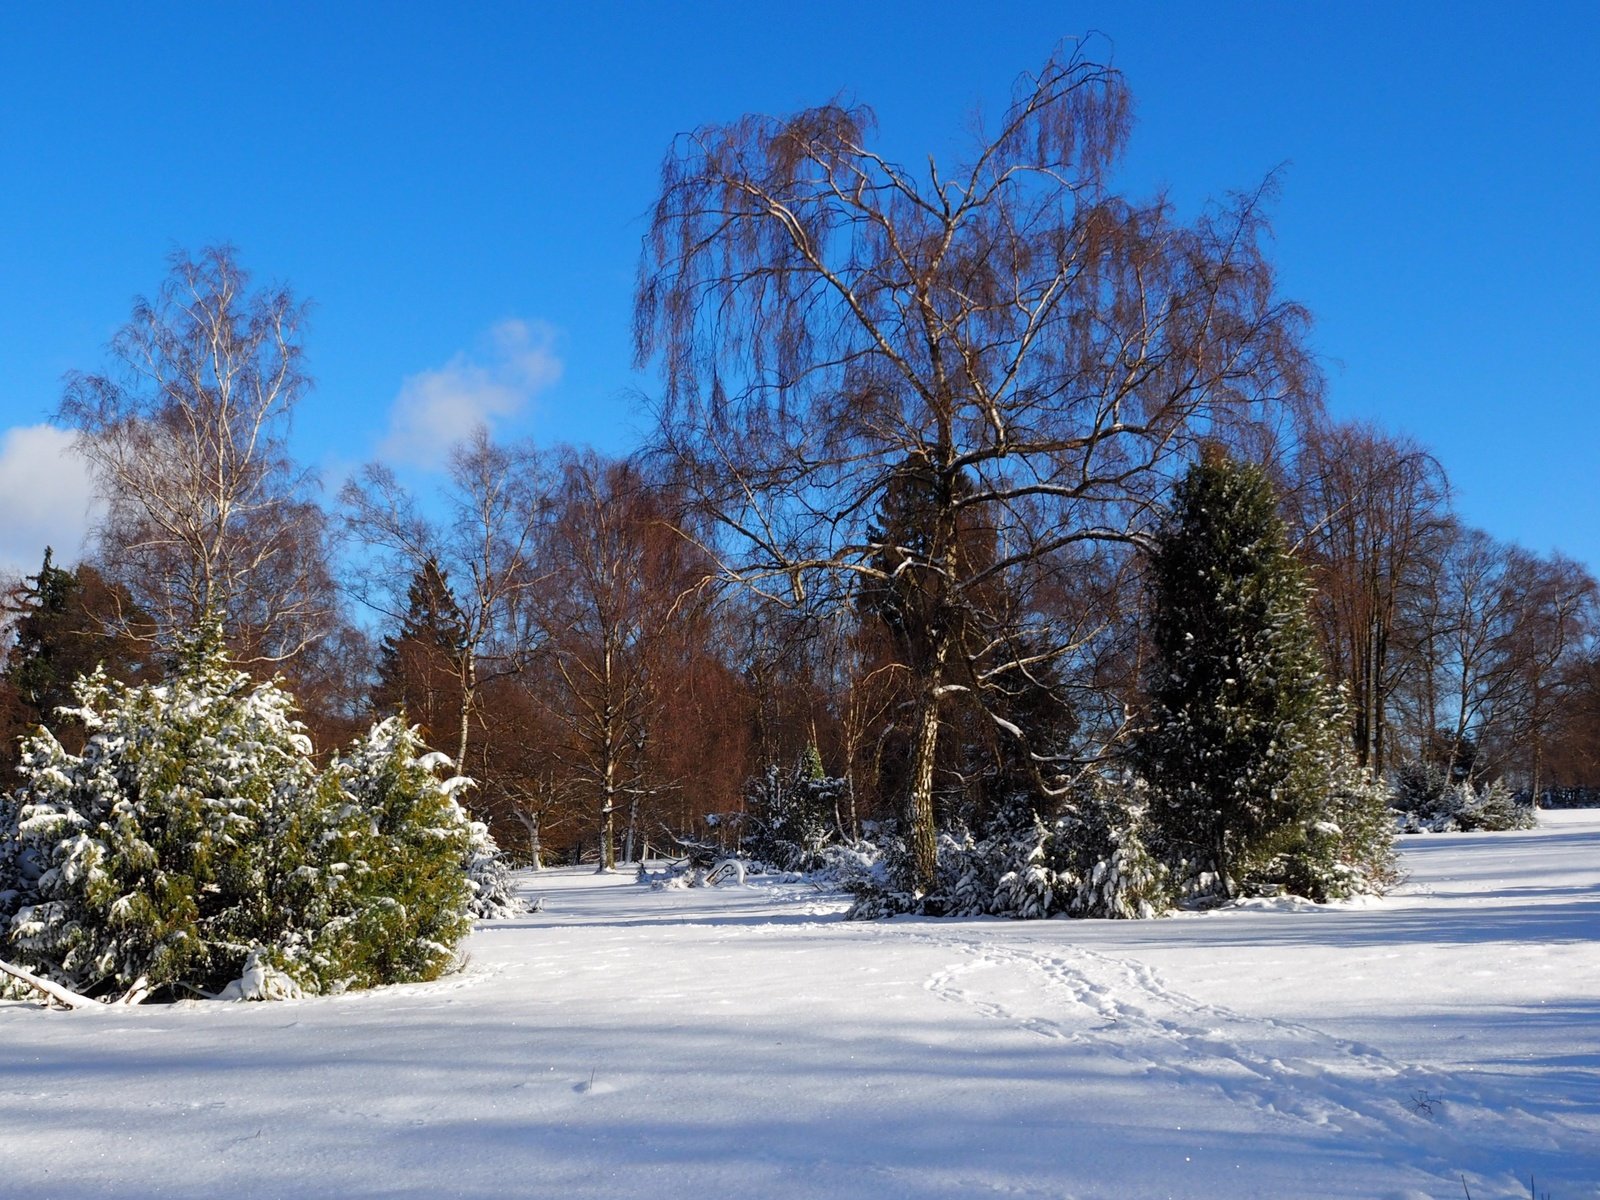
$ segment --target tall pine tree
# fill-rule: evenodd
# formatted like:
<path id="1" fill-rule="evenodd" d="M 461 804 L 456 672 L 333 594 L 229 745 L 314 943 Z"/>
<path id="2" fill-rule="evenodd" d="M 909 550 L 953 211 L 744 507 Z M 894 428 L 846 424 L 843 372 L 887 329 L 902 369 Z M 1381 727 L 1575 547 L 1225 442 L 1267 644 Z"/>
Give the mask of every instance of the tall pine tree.
<path id="1" fill-rule="evenodd" d="M 1304 571 L 1288 549 L 1272 486 L 1261 471 L 1212 448 L 1177 487 L 1171 520 L 1159 535 L 1150 562 L 1152 664 L 1148 684 L 1148 717 L 1134 753 L 1152 788 L 1151 816 L 1159 848 L 1172 864 L 1212 874 L 1224 896 L 1284 888 L 1321 898 L 1380 885 L 1388 866 L 1389 835 L 1382 814 L 1382 793 L 1347 763 L 1337 731 L 1340 706 L 1326 682 L 1307 611 L 1308 587 Z"/>
<path id="2" fill-rule="evenodd" d="M 384 715 L 405 714 L 407 720 L 419 726 L 424 740 L 431 745 L 452 743 L 461 720 L 464 691 L 462 684 L 463 656 L 469 653 L 465 619 L 446 576 L 432 556 L 416 572 L 409 587 L 407 607 L 398 631 L 382 640 L 379 651 L 378 678 L 370 697 L 375 710 Z"/>

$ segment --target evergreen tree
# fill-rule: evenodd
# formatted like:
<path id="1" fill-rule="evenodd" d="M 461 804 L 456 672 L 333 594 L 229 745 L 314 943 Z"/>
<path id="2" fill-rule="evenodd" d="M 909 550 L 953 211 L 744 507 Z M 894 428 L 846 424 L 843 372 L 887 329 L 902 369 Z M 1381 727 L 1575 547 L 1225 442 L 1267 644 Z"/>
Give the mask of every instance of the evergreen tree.
<path id="1" fill-rule="evenodd" d="M 789 772 L 771 763 L 761 775 L 747 781 L 745 798 L 748 826 L 743 848 L 753 859 L 785 871 L 813 870 L 822 862 L 822 850 L 833 840 L 839 824 L 839 804 L 847 795 L 848 781 L 826 775 L 818 748 L 811 743 Z"/>
<path id="2" fill-rule="evenodd" d="M 467 621 L 437 560 L 430 556 L 414 575 L 408 591 L 407 608 L 398 630 L 380 642 L 377 681 L 370 698 L 376 712 L 386 715 L 402 714 L 420 726 L 423 738 L 432 744 L 451 734 L 460 720 L 462 656 L 468 652 Z"/>
<path id="3" fill-rule="evenodd" d="M 1151 786 L 1150 816 L 1157 845 L 1168 862 L 1193 876 L 1210 873 L 1224 896 L 1284 887 L 1315 894 L 1339 894 L 1382 880 L 1389 842 L 1385 824 L 1367 819 L 1382 806 L 1381 792 L 1350 773 L 1337 732 L 1340 705 L 1326 683 L 1306 609 L 1308 592 L 1304 571 L 1289 550 L 1272 488 L 1262 472 L 1213 449 L 1179 483 L 1170 520 L 1158 537 L 1149 563 L 1154 658 L 1148 682 L 1149 715 L 1134 754 Z"/>
<path id="4" fill-rule="evenodd" d="M 412 732 L 397 721 L 382 722 L 328 771 L 318 773 L 305 729 L 293 719 L 293 698 L 275 683 L 256 683 L 228 661 L 215 623 L 181 646 L 163 683 L 126 686 L 97 673 L 79 682 L 76 713 L 89 735 L 82 753 L 71 753 L 46 729 L 24 744 L 21 787 L 0 809 L 0 939 L 29 966 L 79 991 L 100 995 L 217 993 L 237 980 L 236 994 L 285 994 L 269 977 L 315 992 L 434 977 L 452 965 L 455 944 L 470 926 L 472 828 L 452 797 L 462 781 L 440 781 Z"/>
<path id="5" fill-rule="evenodd" d="M 416 731 L 398 718 L 387 718 L 356 740 L 330 771 L 342 800 L 334 860 L 359 866 L 340 875 L 338 887 L 328 890 L 327 920 L 319 921 L 307 955 L 324 987 L 364 987 L 396 981 L 433 979 L 446 972 L 455 962 L 455 945 L 470 931 L 473 889 L 466 872 L 474 850 L 474 829 L 454 798 L 469 782 L 458 775 L 441 781 L 436 771 L 450 765 L 445 755 L 427 752 Z"/>
<path id="6" fill-rule="evenodd" d="M 75 681 L 99 668 L 110 678 L 126 682 L 136 678 L 147 664 L 148 643 L 137 635 L 151 624 L 123 589 L 107 583 L 95 568 L 85 564 L 69 570 L 54 564 L 52 550 L 47 547 L 39 573 L 27 577 L 7 599 L 5 607 L 16 616 L 13 641 L 0 679 L 5 685 L 7 703 L 0 721 L 7 780 L 15 764 L 16 739 L 41 724 L 52 724 L 70 744 L 81 740 L 57 722 L 57 710 L 72 703 Z"/>

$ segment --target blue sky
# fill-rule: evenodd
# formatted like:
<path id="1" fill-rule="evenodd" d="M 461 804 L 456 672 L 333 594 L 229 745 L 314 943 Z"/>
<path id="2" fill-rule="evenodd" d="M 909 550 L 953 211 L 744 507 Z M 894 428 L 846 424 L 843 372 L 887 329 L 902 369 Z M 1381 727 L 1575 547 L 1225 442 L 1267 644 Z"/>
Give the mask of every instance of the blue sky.
<path id="1" fill-rule="evenodd" d="M 317 386 L 297 415 L 296 450 L 334 476 L 382 452 L 426 468 L 454 414 L 487 414 L 500 432 L 627 450 L 645 425 L 636 397 L 654 383 L 630 367 L 629 318 L 638 244 L 664 152 L 675 132 L 755 111 L 786 112 L 844 94 L 876 108 L 886 150 L 905 161 L 957 154 L 962 123 L 975 107 L 998 110 L 1018 72 L 1037 67 L 1060 38 L 1103 30 L 1136 95 L 1138 121 L 1122 181 L 1135 194 L 1166 186 L 1184 210 L 1282 167 L 1274 252 L 1286 293 L 1309 306 L 1336 416 L 1374 419 L 1430 445 L 1447 467 L 1468 520 L 1543 552 L 1556 547 L 1600 568 L 1600 400 L 1596 347 L 1600 174 L 1600 4 L 760 4 L 31 5 L 0 10 L 0 510 L 0 560 L 34 564 L 44 537 L 68 541 L 81 524 L 84 495 L 38 426 L 57 404 L 63 372 L 97 367 L 133 296 L 159 286 L 170 249 L 231 240 L 257 277 L 285 280 L 316 305 L 307 345 Z"/>

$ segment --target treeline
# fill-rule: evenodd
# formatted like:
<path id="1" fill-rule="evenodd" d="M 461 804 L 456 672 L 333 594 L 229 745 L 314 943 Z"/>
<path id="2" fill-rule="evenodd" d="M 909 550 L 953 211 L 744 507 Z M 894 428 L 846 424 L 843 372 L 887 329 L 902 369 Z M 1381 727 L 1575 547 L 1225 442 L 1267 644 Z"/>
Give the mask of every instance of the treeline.
<path id="1" fill-rule="evenodd" d="M 1059 809 L 1087 779 L 1114 771 L 1151 708 L 1148 552 L 1177 482 L 1208 445 L 1263 467 L 1276 487 L 1292 550 L 1311 573 L 1311 615 L 1330 680 L 1343 686 L 1351 753 L 1375 773 L 1426 761 L 1463 780 L 1504 779 L 1527 791 L 1595 784 L 1600 692 L 1594 578 L 1579 564 L 1506 545 L 1457 519 L 1442 467 L 1409 438 L 1325 418 L 1302 310 L 1276 296 L 1258 192 L 1181 222 L 1165 201 L 1133 202 L 1107 184 L 1128 130 L 1129 99 L 1119 74 L 1074 52 L 1021 81 L 1011 107 L 952 173 L 917 179 L 872 151 L 870 113 L 833 107 L 697 130 L 669 152 L 642 259 L 635 328 L 638 363 L 660 372 L 657 433 L 633 457 L 497 441 L 484 430 L 454 448 L 437 490 L 418 495 L 388 466 L 372 463 L 329 498 L 289 452 L 289 419 L 310 388 L 303 371 L 304 308 L 286 288 L 255 289 L 228 247 L 174 257 L 171 276 L 114 340 L 106 372 L 72 377 L 58 418 L 75 430 L 106 505 L 87 560 L 67 568 L 50 558 L 10 593 L 13 635 L 2 677 L 6 748 L 37 721 L 70 731 L 71 680 L 98 663 L 115 679 L 153 678 L 169 648 L 204 614 L 220 614 L 234 659 L 256 675 L 283 677 L 321 748 L 339 746 L 375 716 L 399 711 L 477 782 L 466 802 L 522 858 L 630 860 L 680 839 L 719 838 L 768 772 L 810 758 L 837 780 L 831 819 L 848 835 L 875 821 L 900 821 L 923 881 L 933 873 L 935 830 L 984 828 L 1021 798 L 1038 814 Z"/>

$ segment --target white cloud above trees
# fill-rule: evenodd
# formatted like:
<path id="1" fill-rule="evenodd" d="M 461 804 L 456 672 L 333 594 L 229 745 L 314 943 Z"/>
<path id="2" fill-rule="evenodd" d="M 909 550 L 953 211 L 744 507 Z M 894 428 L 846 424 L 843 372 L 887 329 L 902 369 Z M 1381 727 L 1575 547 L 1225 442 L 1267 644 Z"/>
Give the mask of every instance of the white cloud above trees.
<path id="1" fill-rule="evenodd" d="M 549 323 L 512 318 L 497 322 L 470 352 L 460 351 L 442 366 L 406 377 L 391 408 L 389 428 L 378 449 L 379 456 L 397 465 L 434 469 L 443 465 L 450 446 L 470 434 L 480 423 L 491 427 L 524 414 L 535 397 L 559 381 L 564 366 L 555 349 L 556 331 Z"/>
<path id="2" fill-rule="evenodd" d="M 58 563 L 74 563 L 82 554 L 85 537 L 93 519 L 96 505 L 88 466 L 72 449 L 73 433 L 47 424 L 12 427 L 0 432 L 0 520 L 0 573 L 27 574 L 37 570 L 47 545 L 54 547 Z"/>

